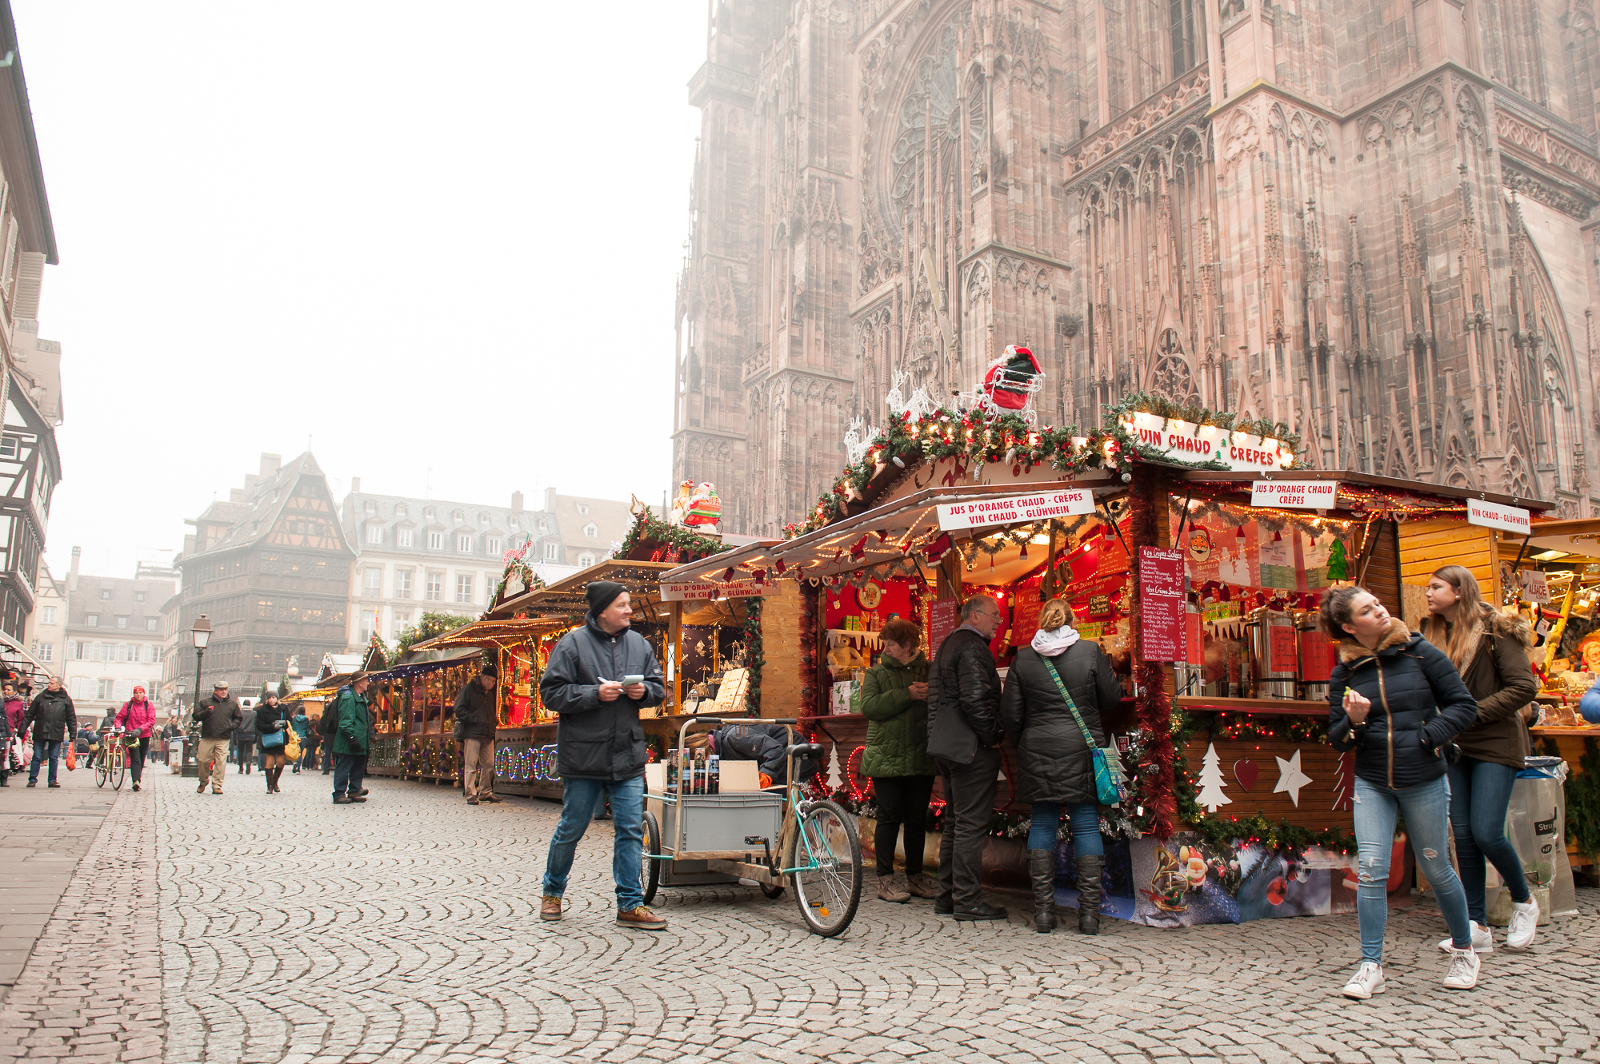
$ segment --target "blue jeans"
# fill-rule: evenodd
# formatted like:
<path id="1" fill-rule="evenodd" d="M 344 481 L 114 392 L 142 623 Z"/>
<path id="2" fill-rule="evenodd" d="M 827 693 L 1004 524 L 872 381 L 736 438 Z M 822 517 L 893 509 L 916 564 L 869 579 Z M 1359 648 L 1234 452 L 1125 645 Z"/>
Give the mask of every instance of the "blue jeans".
<path id="1" fill-rule="evenodd" d="M 1524 903 L 1532 898 L 1519 855 L 1505 835 L 1505 823 L 1517 770 L 1511 766 L 1464 757 L 1447 769 L 1450 785 L 1450 817 L 1463 886 L 1471 919 L 1486 926 L 1486 860 L 1492 862 L 1506 884 L 1515 902 Z"/>
<path id="2" fill-rule="evenodd" d="M 48 756 L 48 783 L 57 783 L 58 761 L 61 753 L 62 741 L 37 740 L 33 741 L 33 754 L 31 762 L 29 778 L 30 783 L 37 781 L 42 761 Z"/>
<path id="3" fill-rule="evenodd" d="M 1104 850 L 1099 828 L 1098 805 L 1094 802 L 1072 804 L 1068 806 L 1069 825 L 1078 856 L 1103 856 Z M 1061 806 L 1057 803 L 1035 802 L 1032 806 L 1032 818 L 1027 844 L 1028 850 L 1045 849 L 1055 851 Z"/>
<path id="4" fill-rule="evenodd" d="M 343 794 L 358 797 L 366 771 L 367 755 L 358 755 L 348 754 L 335 756 L 336 767 L 333 784 L 333 794 L 337 796 Z"/>
<path id="5" fill-rule="evenodd" d="M 585 778 L 563 778 L 563 811 L 550 844 L 542 894 L 561 898 L 565 892 L 577 844 L 583 837 L 602 798 L 610 797 L 614 838 L 613 872 L 619 912 L 642 906 L 641 867 L 642 862 L 644 778 L 640 776 L 625 780 L 608 780 Z"/>
<path id="6" fill-rule="evenodd" d="M 1398 810 L 1403 810 L 1413 852 L 1436 896 L 1457 949 L 1471 949 L 1471 927 L 1464 890 L 1449 859 L 1448 836 L 1449 784 L 1446 776 L 1407 788 L 1392 789 L 1355 777 L 1353 819 L 1358 845 L 1357 911 L 1363 960 L 1381 964 L 1387 916 L 1387 883 Z"/>

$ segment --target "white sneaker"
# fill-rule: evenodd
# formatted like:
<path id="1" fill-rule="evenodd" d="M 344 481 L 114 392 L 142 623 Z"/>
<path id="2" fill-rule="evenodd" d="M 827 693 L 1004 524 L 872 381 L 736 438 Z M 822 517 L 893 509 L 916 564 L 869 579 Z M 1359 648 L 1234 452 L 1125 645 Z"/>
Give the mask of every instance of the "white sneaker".
<path id="1" fill-rule="evenodd" d="M 1369 999 L 1374 994 L 1383 992 L 1385 982 L 1381 965 L 1374 962 L 1364 961 L 1342 990 L 1343 996 L 1362 1000 Z"/>
<path id="2" fill-rule="evenodd" d="M 1471 989 L 1476 986 L 1481 962 L 1476 953 L 1470 950 L 1456 950 L 1452 949 L 1450 963 L 1443 980 L 1443 986 L 1453 989 Z"/>
<path id="3" fill-rule="evenodd" d="M 1486 954 L 1494 952 L 1494 947 L 1492 933 L 1488 927 L 1474 922 L 1472 926 L 1471 941 L 1472 950 L 1479 954 Z M 1449 954 L 1453 948 L 1453 940 L 1450 936 L 1440 940 L 1438 945 L 1441 952 Z"/>
<path id="4" fill-rule="evenodd" d="M 1528 903 L 1513 903 L 1505 941 L 1506 948 L 1515 951 L 1527 950 L 1535 938 L 1539 915 L 1539 908 L 1536 900 L 1531 897 Z"/>

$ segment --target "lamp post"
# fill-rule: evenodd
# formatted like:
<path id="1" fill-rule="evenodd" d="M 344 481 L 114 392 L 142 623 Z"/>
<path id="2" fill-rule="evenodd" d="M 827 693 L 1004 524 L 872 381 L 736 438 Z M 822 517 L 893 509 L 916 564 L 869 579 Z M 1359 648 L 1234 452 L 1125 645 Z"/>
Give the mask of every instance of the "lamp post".
<path id="1" fill-rule="evenodd" d="M 203 656 L 213 630 L 206 615 L 200 615 L 190 630 L 197 657 L 195 691 L 195 701 L 191 711 L 191 718 L 185 743 L 182 776 L 198 777 L 197 747 L 200 735 L 200 724 L 195 715 L 200 697 Z M 179 690 L 181 700 L 183 688 L 180 683 Z"/>
<path id="2" fill-rule="evenodd" d="M 174 723 L 180 721 L 187 689 L 186 681 L 176 680 L 174 686 L 175 700 L 172 712 Z M 186 739 L 180 747 L 180 773 L 186 764 L 192 763 L 192 757 L 187 749 L 188 745 Z M 169 744 L 168 764 L 170 765 L 170 746 Z"/>

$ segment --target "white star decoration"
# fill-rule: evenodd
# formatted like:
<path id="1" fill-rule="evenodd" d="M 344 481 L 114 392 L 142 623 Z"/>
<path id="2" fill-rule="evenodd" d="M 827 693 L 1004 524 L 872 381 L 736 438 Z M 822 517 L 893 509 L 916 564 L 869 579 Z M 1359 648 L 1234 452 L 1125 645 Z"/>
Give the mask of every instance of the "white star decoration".
<path id="1" fill-rule="evenodd" d="M 1275 757 L 1281 773 L 1273 792 L 1287 792 L 1295 806 L 1298 807 L 1299 790 L 1305 785 L 1313 781 L 1301 771 L 1300 751 L 1296 750 L 1290 759 Z"/>

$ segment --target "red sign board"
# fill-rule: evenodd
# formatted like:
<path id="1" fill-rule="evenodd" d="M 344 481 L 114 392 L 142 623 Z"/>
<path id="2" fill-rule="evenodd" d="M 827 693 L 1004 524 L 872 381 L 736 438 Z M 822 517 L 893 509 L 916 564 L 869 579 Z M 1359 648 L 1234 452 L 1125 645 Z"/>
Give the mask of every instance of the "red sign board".
<path id="1" fill-rule="evenodd" d="M 1337 646 L 1317 632 L 1308 631 L 1303 633 L 1301 639 L 1301 678 L 1310 683 L 1329 682 L 1335 662 Z"/>
<path id="2" fill-rule="evenodd" d="M 959 626 L 959 606 L 955 599 L 939 599 L 930 604 L 928 614 L 928 657 L 930 661 L 934 659 L 942 642 Z"/>
<path id="3" fill-rule="evenodd" d="M 1022 593 L 1013 601 L 1013 620 L 1011 632 L 1011 645 L 1019 647 L 1030 644 L 1038 629 L 1038 622 L 1043 604 L 1035 593 Z"/>
<path id="4" fill-rule="evenodd" d="M 1285 625 L 1270 627 L 1270 670 L 1275 673 L 1296 673 L 1298 664 L 1298 634 L 1295 628 Z"/>
<path id="5" fill-rule="evenodd" d="M 1169 662 L 1185 660 L 1187 651 L 1187 633 L 1185 621 L 1185 582 L 1184 555 L 1182 550 L 1143 546 L 1139 548 L 1140 653 L 1143 660 Z"/>

